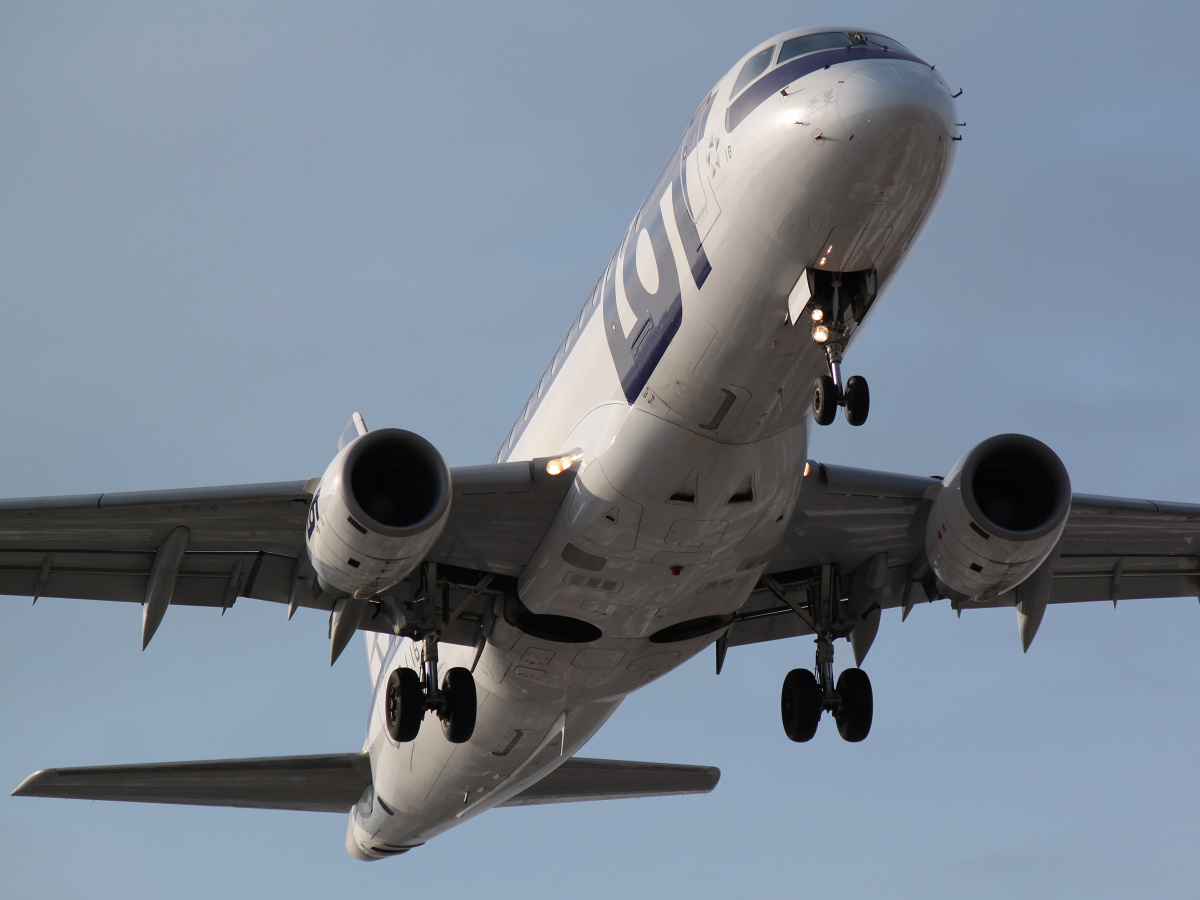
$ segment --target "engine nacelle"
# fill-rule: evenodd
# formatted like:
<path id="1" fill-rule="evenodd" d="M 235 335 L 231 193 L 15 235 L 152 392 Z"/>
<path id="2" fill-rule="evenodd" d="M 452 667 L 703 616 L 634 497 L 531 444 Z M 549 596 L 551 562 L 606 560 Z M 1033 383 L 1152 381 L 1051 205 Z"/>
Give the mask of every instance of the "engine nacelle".
<path id="1" fill-rule="evenodd" d="M 926 528 L 925 547 L 930 566 L 940 592 L 956 600 L 987 600 L 1018 585 L 1032 574 L 1054 549 L 1064 529 L 1071 502 L 1069 475 L 1059 457 L 1046 444 L 1024 435 L 1008 434 L 992 437 L 978 444 L 951 469 L 932 507 Z"/>
<path id="2" fill-rule="evenodd" d="M 450 472 L 438 451 L 421 436 L 399 429 L 383 429 L 361 435 L 341 449 L 325 472 L 310 507 L 307 529 L 307 550 L 322 589 L 336 594 L 369 597 L 395 585 L 421 562 L 439 538 L 448 517 L 451 494 Z"/>

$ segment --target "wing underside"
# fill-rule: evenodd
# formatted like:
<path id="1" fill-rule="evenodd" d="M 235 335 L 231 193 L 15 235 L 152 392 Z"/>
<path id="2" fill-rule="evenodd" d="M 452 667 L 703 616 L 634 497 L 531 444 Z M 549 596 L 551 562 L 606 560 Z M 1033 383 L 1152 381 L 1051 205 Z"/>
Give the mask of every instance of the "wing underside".
<path id="1" fill-rule="evenodd" d="M 169 604 L 227 609 L 243 597 L 331 612 L 335 600 L 317 588 L 304 544 L 305 522 L 317 479 L 306 481 L 177 490 L 0 501 L 0 595 L 144 602 L 156 556 L 178 528 L 187 529 L 187 539 Z M 433 566 L 429 582 L 443 640 L 474 646 L 499 598 L 506 596 L 551 523 L 575 474 L 548 475 L 544 459 L 451 469 L 453 495 L 448 525 L 426 561 Z M 377 600 L 359 626 L 365 630 L 393 632 L 393 620 Z"/>
<path id="2" fill-rule="evenodd" d="M 13 796 L 23 796 L 329 812 L 348 812 L 372 782 L 368 754 L 364 753 L 283 757 L 50 769 L 35 772 L 13 791 Z"/>
<path id="3" fill-rule="evenodd" d="M 724 641 L 729 647 L 814 633 L 797 599 L 820 589 L 824 568 L 833 567 L 844 577 L 838 596 L 851 595 L 854 572 L 878 554 L 887 554 L 885 588 L 874 596 L 878 608 L 910 608 L 913 603 L 931 601 L 919 586 L 925 525 L 941 480 L 812 464 L 791 522 L 764 575 L 738 613 Z M 1198 505 L 1076 494 L 1057 553 L 1049 604 L 1200 596 L 1200 509 Z M 1015 591 L 984 602 L 950 601 L 956 610 L 1015 606 Z"/>

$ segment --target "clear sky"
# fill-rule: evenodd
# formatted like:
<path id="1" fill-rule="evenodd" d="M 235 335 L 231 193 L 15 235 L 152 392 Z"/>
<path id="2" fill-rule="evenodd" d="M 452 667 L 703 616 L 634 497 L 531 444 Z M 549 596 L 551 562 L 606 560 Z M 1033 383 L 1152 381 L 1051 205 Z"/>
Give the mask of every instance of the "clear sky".
<path id="1" fill-rule="evenodd" d="M 959 87 L 965 138 L 943 203 L 846 363 L 872 383 L 871 422 L 818 430 L 811 455 L 826 461 L 922 474 L 943 473 L 980 438 L 1011 430 L 1039 436 L 1062 455 L 1077 491 L 1200 501 L 1196 269 L 1200 172 L 1196 8 L 1178 3 L 783 2 L 542 4 L 4 2 L 0 13 L 0 497 L 303 479 L 323 472 L 350 412 L 428 436 L 454 466 L 489 461 L 702 96 L 751 45 L 789 27 L 837 22 L 869 26 L 905 42 Z M 1027 657 L 1010 610 L 954 616 L 946 603 L 886 615 L 866 666 L 875 684 L 876 720 L 868 741 L 848 746 L 826 722 L 811 745 L 791 745 L 780 729 L 777 694 L 786 670 L 813 662 L 808 639 L 732 650 L 719 679 L 708 653 L 630 699 L 585 750 L 588 755 L 719 765 L 723 781 L 711 796 L 492 811 L 402 859 L 361 865 L 344 854 L 344 816 L 0 798 L 0 894 L 6 897 L 503 896 L 1156 897 L 1195 896 L 1200 877 L 1196 842 L 1200 787 L 1200 609 L 1194 599 L 1051 608 Z M 137 605 L 8 598 L 0 605 L 0 787 L 10 789 L 38 767 L 358 750 L 369 696 L 363 655 L 353 647 L 329 670 L 324 617 L 244 600 L 228 613 L 173 608 L 144 654 Z"/>

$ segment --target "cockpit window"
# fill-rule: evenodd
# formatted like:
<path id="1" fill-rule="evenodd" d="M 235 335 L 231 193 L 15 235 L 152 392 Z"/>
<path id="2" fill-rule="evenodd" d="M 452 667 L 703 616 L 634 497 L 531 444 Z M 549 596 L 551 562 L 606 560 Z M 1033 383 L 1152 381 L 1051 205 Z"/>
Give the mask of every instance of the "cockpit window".
<path id="1" fill-rule="evenodd" d="M 770 64 L 775 48 L 771 47 L 756 54 L 746 62 L 734 85 L 731 96 L 737 96 L 741 90 L 753 81 L 767 69 Z M 845 41 L 845 35 L 842 40 Z"/>
<path id="2" fill-rule="evenodd" d="M 906 47 L 894 40 L 878 34 L 859 32 L 835 32 L 806 35 L 789 40 L 782 44 L 777 63 L 782 63 L 806 54 L 829 49 L 847 49 L 857 47 L 867 47 L 909 53 Z"/>
<path id="3" fill-rule="evenodd" d="M 863 44 L 867 46 L 907 53 L 912 53 L 905 46 L 890 38 L 881 35 L 869 33 L 851 33 L 850 36 L 856 45 Z"/>
<path id="4" fill-rule="evenodd" d="M 852 41 L 845 33 L 836 32 L 805 35 L 789 40 L 782 44 L 778 61 L 780 63 L 814 52 L 831 49 L 843 49 L 852 46 Z"/>

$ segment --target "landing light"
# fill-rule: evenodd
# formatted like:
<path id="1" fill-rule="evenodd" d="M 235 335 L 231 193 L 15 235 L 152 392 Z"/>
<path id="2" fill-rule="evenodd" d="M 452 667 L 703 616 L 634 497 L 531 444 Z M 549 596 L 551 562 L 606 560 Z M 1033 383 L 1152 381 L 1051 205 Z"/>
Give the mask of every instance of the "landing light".
<path id="1" fill-rule="evenodd" d="M 576 450 L 571 452 L 548 460 L 545 468 L 548 475 L 556 476 L 570 469 L 578 463 L 582 458 L 582 451 Z"/>
<path id="2" fill-rule="evenodd" d="M 818 323 L 822 321 L 824 317 L 824 311 L 819 307 L 815 307 L 811 312 L 811 317 L 813 321 Z"/>
<path id="3" fill-rule="evenodd" d="M 812 335 L 815 342 L 820 343 L 824 343 L 828 341 L 830 336 L 830 332 L 827 326 L 822 324 L 818 324 L 813 328 Z"/>

